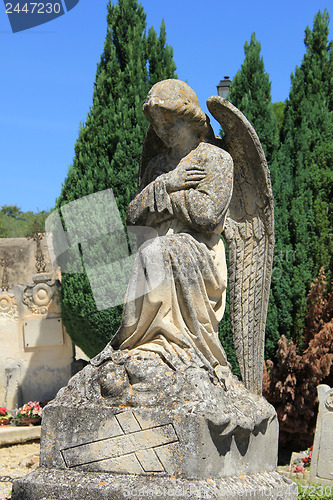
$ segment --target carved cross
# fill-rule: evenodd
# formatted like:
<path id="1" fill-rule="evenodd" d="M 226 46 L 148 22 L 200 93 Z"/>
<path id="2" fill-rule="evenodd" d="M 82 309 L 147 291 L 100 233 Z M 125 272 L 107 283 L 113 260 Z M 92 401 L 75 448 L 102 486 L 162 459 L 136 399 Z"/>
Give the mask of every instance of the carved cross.
<path id="1" fill-rule="evenodd" d="M 1 286 L 2 291 L 9 291 L 8 269 L 8 267 L 14 265 L 14 260 L 10 258 L 10 255 L 5 251 L 1 260 L 0 258 L 0 265 L 2 266 L 3 270 L 3 274 Z"/>
<path id="2" fill-rule="evenodd" d="M 44 235 L 43 234 L 40 230 L 39 224 L 37 220 L 35 220 L 32 232 L 28 235 L 26 237 L 29 241 L 29 239 L 33 239 L 36 243 L 37 245 L 35 257 L 36 261 L 35 266 L 38 273 L 45 272 L 46 265 L 45 258 L 44 254 L 42 250 L 41 243 L 42 240 Z"/>

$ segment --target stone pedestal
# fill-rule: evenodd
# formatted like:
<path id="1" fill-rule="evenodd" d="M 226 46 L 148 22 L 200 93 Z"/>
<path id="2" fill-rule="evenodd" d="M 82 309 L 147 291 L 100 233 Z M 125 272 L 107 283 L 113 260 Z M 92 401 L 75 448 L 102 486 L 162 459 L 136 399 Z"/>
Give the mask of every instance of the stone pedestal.
<path id="1" fill-rule="evenodd" d="M 277 463 L 277 444 L 278 424 L 275 416 L 265 420 L 251 432 L 240 429 L 226 435 L 221 434 L 222 429 L 213 426 L 201 415 L 170 410 L 150 409 L 99 408 L 86 406 L 79 408 L 60 406 L 47 406 L 44 411 L 41 445 L 41 466 L 50 468 L 96 472 L 106 472 L 142 475 L 153 474 L 161 476 L 165 475 L 190 479 L 222 478 L 233 475 L 236 470 L 240 475 L 275 470 Z"/>
<path id="2" fill-rule="evenodd" d="M 146 499 L 201 498 L 238 498 L 245 494 L 248 488 L 254 498 L 294 498 L 292 484 L 276 473 L 277 459 L 278 424 L 274 408 L 261 396 L 252 394 L 238 381 L 230 376 L 221 382 L 205 370 L 192 365 L 186 369 L 173 371 L 156 355 L 144 359 L 129 352 L 110 351 L 111 359 L 98 357 L 72 378 L 67 387 L 62 389 L 54 400 L 45 407 L 42 420 L 40 470 L 14 483 L 13 500 L 67 500 L 136 498 Z"/>
<path id="3" fill-rule="evenodd" d="M 103 407 L 84 404 L 80 407 L 49 404 L 44 411 L 41 441 L 41 468 L 14 482 L 12 500 L 108 500 L 139 499 L 144 500 L 239 499 L 248 497 L 258 499 L 297 499 L 297 485 L 276 472 L 277 442 L 278 423 L 275 416 L 265 420 L 251 431 L 236 428 L 229 434 L 223 435 L 223 429 L 214 426 L 200 414 L 148 408 L 135 408 Z"/>
<path id="4" fill-rule="evenodd" d="M 232 500 L 248 498 L 259 500 L 269 499 L 274 500 L 297 500 L 297 485 L 277 472 L 269 472 L 250 475 L 243 475 L 220 479 L 193 480 L 177 479 L 173 477 L 141 476 L 108 473 L 89 473 L 41 468 L 14 482 L 12 499 L 17 500 L 133 500 L 204 500 Z"/>

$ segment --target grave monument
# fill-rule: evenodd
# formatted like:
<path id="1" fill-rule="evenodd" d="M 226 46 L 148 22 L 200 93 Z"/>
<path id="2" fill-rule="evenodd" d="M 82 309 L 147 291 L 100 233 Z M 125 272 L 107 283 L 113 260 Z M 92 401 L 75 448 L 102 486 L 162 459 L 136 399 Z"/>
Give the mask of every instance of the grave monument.
<path id="1" fill-rule="evenodd" d="M 223 139 L 215 137 L 207 116 L 200 108 L 196 94 L 186 83 L 176 80 L 165 80 L 154 85 L 148 95 L 143 110 L 150 124 L 143 147 L 138 192 L 129 206 L 127 220 L 129 225 L 151 227 L 157 231 L 158 237 L 144 242 L 137 252 L 123 310 L 122 324 L 110 343 L 79 373 L 73 377 L 44 410 L 42 428 L 40 469 L 14 483 L 13 500 L 117 499 L 133 498 L 152 499 L 237 498 L 249 494 L 253 498 L 297 498 L 297 486 L 276 472 L 277 458 L 278 423 L 275 410 L 261 395 L 265 329 L 274 243 L 273 216 L 273 199 L 268 168 L 259 140 L 253 128 L 243 115 L 225 99 L 215 96 L 207 100 L 208 109 L 220 123 L 225 133 Z M 221 233 L 229 246 L 229 278 L 232 331 L 243 383 L 233 376 L 224 350 L 218 338 L 218 324 L 224 313 L 227 282 L 225 251 Z"/>
<path id="2" fill-rule="evenodd" d="M 0 368 L 0 406 L 5 406 L 10 410 L 14 410 L 31 400 L 43 401 L 52 399 L 69 380 L 79 362 L 73 358 L 80 354 L 63 327 L 60 316 L 59 283 L 55 272 L 45 272 L 45 265 L 50 268 L 51 264 L 46 245 L 39 234 L 40 246 L 37 256 L 35 241 L 29 241 L 25 238 L 0 238 L 0 343 L 1 347 Z"/>
<path id="3" fill-rule="evenodd" d="M 325 486 L 327 490 L 324 490 L 325 496 L 329 496 L 333 490 L 333 389 L 329 386 L 325 384 L 320 384 L 317 388 L 319 403 L 319 409 L 317 419 L 310 472 L 310 481 L 314 483 L 319 483 Z"/>

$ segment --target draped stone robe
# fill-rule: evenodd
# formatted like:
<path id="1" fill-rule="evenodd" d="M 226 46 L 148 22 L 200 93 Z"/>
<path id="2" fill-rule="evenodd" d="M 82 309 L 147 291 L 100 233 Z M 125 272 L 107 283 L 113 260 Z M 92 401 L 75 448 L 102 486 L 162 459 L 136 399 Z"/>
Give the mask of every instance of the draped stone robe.
<path id="1" fill-rule="evenodd" d="M 129 206 L 127 217 L 129 225 L 152 226 L 160 236 L 147 242 L 139 250 L 136 256 L 123 310 L 122 325 L 111 342 L 113 348 L 151 351 L 157 353 L 173 366 L 180 361 L 187 364 L 196 358 L 202 366 L 210 367 L 227 364 L 226 356 L 218 337 L 218 324 L 224 314 L 227 274 L 224 246 L 220 237 L 232 193 L 233 179 L 233 163 L 229 154 L 216 146 L 202 142 L 174 167 L 180 169 L 190 165 L 203 167 L 205 176 L 195 188 L 183 189 L 168 194 L 164 176 L 169 170 L 167 152 L 156 157 L 148 163 L 139 191 Z M 160 284 L 154 288 L 154 281 L 160 278 Z"/>

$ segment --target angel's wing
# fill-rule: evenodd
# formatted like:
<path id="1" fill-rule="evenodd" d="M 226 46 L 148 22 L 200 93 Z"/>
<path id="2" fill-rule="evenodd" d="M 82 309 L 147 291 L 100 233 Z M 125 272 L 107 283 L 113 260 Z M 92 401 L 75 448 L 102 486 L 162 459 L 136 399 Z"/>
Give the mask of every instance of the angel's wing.
<path id="1" fill-rule="evenodd" d="M 265 328 L 272 268 L 274 241 L 274 204 L 269 171 L 263 150 L 258 137 L 253 127 L 241 112 L 227 100 L 217 96 L 211 96 L 207 102 L 208 109 L 221 125 L 225 134 L 220 145 L 232 156 L 234 163 L 234 190 L 223 234 L 229 247 L 229 285 L 231 321 L 233 337 L 237 358 L 244 384 L 250 391 L 261 394 L 262 388 Z"/>

